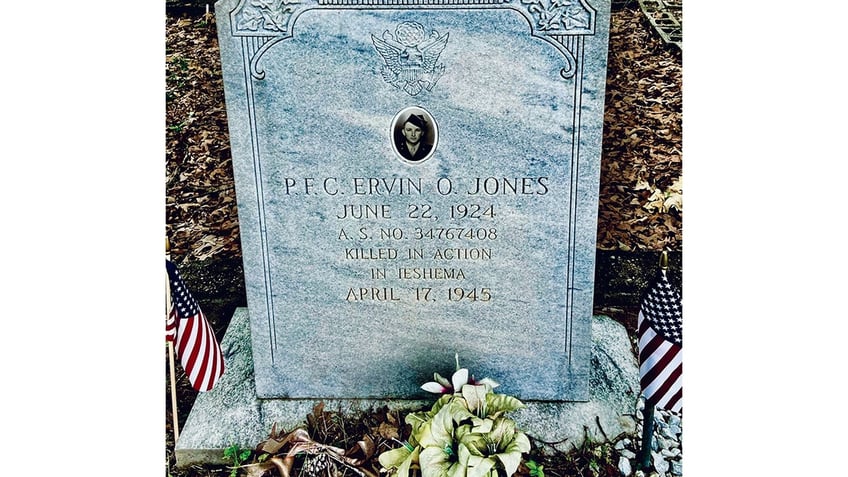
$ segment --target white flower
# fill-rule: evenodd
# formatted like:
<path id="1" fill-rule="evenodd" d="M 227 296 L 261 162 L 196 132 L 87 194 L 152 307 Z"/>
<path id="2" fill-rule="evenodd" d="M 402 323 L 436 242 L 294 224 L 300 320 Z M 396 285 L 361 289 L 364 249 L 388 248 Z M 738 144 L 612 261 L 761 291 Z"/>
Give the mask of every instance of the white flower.
<path id="1" fill-rule="evenodd" d="M 428 382 L 421 386 L 421 389 L 436 394 L 459 393 L 464 385 L 468 384 L 475 385 L 486 385 L 490 390 L 500 385 L 498 383 L 488 378 L 484 378 L 480 380 L 475 380 L 473 376 L 469 376 L 469 371 L 465 368 L 460 368 L 458 354 L 455 354 L 456 370 L 449 381 L 438 373 L 434 373 L 434 381 Z"/>

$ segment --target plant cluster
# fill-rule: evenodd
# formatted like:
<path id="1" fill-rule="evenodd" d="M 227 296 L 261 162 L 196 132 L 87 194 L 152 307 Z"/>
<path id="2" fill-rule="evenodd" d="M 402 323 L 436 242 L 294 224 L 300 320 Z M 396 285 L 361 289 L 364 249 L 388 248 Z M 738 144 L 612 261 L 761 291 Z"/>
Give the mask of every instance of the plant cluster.
<path id="1" fill-rule="evenodd" d="M 524 406 L 518 399 L 493 392 L 499 384 L 489 379 L 476 380 L 465 368 L 460 368 L 457 357 L 457 370 L 449 380 L 436 373 L 433 380 L 421 386 L 424 390 L 441 395 L 429 409 L 410 413 L 403 418 L 383 408 L 356 422 L 346 420 L 341 413 L 326 410 L 322 401 L 307 418 L 307 429 L 297 428 L 289 432 L 279 431 L 274 425 L 268 438 L 260 443 L 253 452 L 234 445 L 224 451 L 224 458 L 234 466 L 228 468 L 230 477 L 241 475 L 248 477 L 372 477 L 384 476 L 393 477 L 537 477 L 568 475 L 583 477 L 612 477 L 620 474 L 616 464 L 620 457 L 610 442 L 595 442 L 587 438 L 581 446 L 567 453 L 548 454 L 541 448 L 531 451 L 530 439 L 505 415 Z M 391 440 L 402 446 L 378 454 L 377 449 L 384 448 Z M 401 421 L 406 422 L 405 431 L 398 428 Z"/>
<path id="2" fill-rule="evenodd" d="M 250 457 L 252 453 L 250 449 L 243 449 L 237 444 L 233 444 L 224 450 L 223 456 L 225 460 L 231 461 L 234 465 L 231 469 L 230 477 L 237 477 L 239 467 L 245 463 Z"/>
<path id="3" fill-rule="evenodd" d="M 509 477 L 515 473 L 521 462 L 522 454 L 531 450 L 528 437 L 517 429 L 514 421 L 504 415 L 525 406 L 516 398 L 492 391 L 498 384 L 490 379 L 474 380 L 466 368 L 460 368 L 457 356 L 457 369 L 450 381 L 435 373 L 434 380 L 421 386 L 426 391 L 443 394 L 433 405 L 430 410 L 411 413 L 406 416 L 405 422 L 412 427 L 409 439 L 402 447 L 384 452 L 377 457 L 383 468 L 399 477 L 413 477 L 415 471 L 420 471 L 420 477 Z"/>

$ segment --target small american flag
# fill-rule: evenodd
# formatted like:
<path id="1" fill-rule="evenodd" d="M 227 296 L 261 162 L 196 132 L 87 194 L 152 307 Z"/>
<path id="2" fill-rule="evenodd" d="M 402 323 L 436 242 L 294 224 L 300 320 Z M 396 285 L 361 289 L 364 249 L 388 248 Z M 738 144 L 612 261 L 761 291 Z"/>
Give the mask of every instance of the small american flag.
<path id="1" fill-rule="evenodd" d="M 195 300 L 188 291 L 174 264 L 166 259 L 166 265 L 169 281 L 171 303 L 166 322 L 166 341 L 174 341 L 175 351 L 193 388 L 198 391 L 210 391 L 224 372 L 224 361 L 222 352 L 211 327 Z"/>
<path id="2" fill-rule="evenodd" d="M 638 320 L 639 355 L 640 363 L 640 383 L 646 402 L 660 408 L 673 411 L 682 411 L 682 308 L 681 293 L 668 280 L 664 268 L 642 299 Z"/>

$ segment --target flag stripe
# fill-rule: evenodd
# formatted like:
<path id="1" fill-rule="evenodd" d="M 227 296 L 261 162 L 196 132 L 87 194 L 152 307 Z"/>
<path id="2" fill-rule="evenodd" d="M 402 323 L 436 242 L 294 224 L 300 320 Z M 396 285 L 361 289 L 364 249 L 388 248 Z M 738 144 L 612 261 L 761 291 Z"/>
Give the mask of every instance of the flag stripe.
<path id="1" fill-rule="evenodd" d="M 205 343 L 204 356 L 209 356 L 210 360 L 204 360 L 201 367 L 201 370 L 203 378 L 200 387 L 205 389 L 210 388 L 214 378 L 216 370 L 216 361 L 214 357 L 216 353 L 216 347 L 214 341 L 214 335 L 210 329 L 206 329 L 204 340 Z"/>
<path id="2" fill-rule="evenodd" d="M 660 400 L 662 396 L 670 390 L 675 381 L 679 378 L 682 371 L 682 365 L 678 365 L 671 367 L 665 368 L 663 373 L 659 378 L 649 382 L 643 381 L 642 382 L 646 399 Z"/>
<path id="3" fill-rule="evenodd" d="M 668 373 L 667 370 L 673 367 L 674 363 L 679 364 L 679 348 L 667 342 L 663 341 L 664 345 L 658 348 L 657 352 L 643 360 L 643 366 L 644 370 L 641 374 L 640 382 L 649 383 L 660 377 L 666 378 Z"/>
<path id="4" fill-rule="evenodd" d="M 173 264 L 166 261 L 166 267 L 168 271 L 171 289 L 172 307 L 166 326 L 166 339 L 174 341 L 176 350 L 183 368 L 193 388 L 199 391 L 207 391 L 212 389 L 225 370 L 223 355 L 212 328 L 197 304 L 186 288 Z M 171 320 L 175 322 L 172 338 Z"/>
<path id="5" fill-rule="evenodd" d="M 682 404 L 682 382 L 677 388 L 676 392 L 668 398 L 668 401 L 664 405 L 664 409 L 669 409 L 673 411 L 680 411 Z"/>
<path id="6" fill-rule="evenodd" d="M 680 392 L 682 395 L 682 366 L 676 370 L 674 374 L 675 378 L 673 382 L 669 381 L 668 389 L 664 390 L 663 395 L 663 406 L 667 408 L 670 406 L 670 401 L 674 394 Z"/>
<path id="7" fill-rule="evenodd" d="M 206 371 L 203 382 L 202 387 L 208 387 L 213 381 L 215 374 L 217 370 L 217 363 L 214 357 L 214 347 L 210 339 L 209 343 L 209 347 L 208 351 L 213 358 L 205 365 Z"/>
<path id="8" fill-rule="evenodd" d="M 177 327 L 176 318 L 176 312 L 173 308 L 166 319 L 166 342 L 175 342 L 176 340 Z"/>
<path id="9" fill-rule="evenodd" d="M 202 357 L 201 352 L 204 345 L 205 336 L 199 328 L 195 319 L 191 324 L 188 338 L 190 343 L 185 349 L 189 350 L 185 360 L 186 368 L 192 383 L 197 383 L 198 377 L 202 363 Z"/>
<path id="10" fill-rule="evenodd" d="M 174 342 L 176 338 L 176 311 L 173 305 L 170 281 L 170 276 L 167 271 L 167 265 L 166 267 L 166 342 Z"/>
<path id="11" fill-rule="evenodd" d="M 182 353 L 181 362 L 193 383 L 196 378 L 196 367 L 198 351 L 198 343 L 200 340 L 197 333 L 196 320 L 192 320 L 185 323 L 186 329 L 183 333 L 183 330 L 180 337 Z"/>
<path id="12" fill-rule="evenodd" d="M 645 398 L 659 407 L 666 409 L 670 409 L 669 404 L 673 395 L 678 392 L 682 392 L 682 385 L 681 385 L 679 373 L 674 373 L 677 375 L 676 379 L 669 380 L 664 382 L 662 387 L 653 394 L 651 398 Z"/>
<path id="13" fill-rule="evenodd" d="M 656 354 L 659 349 L 661 354 L 668 348 L 663 346 L 666 342 L 650 329 L 645 334 L 644 340 L 639 340 L 642 347 L 640 351 L 640 359 L 644 362 Z"/>
<path id="14" fill-rule="evenodd" d="M 659 338 L 659 345 L 655 346 L 651 354 L 644 353 L 640 353 L 640 382 L 647 398 L 655 394 L 665 381 L 673 377 L 673 373 L 681 364 L 681 351 L 679 347 Z M 657 337 L 650 343 L 654 343 Z"/>
<path id="15" fill-rule="evenodd" d="M 198 389 L 204 389 L 208 386 L 209 370 L 209 361 L 205 357 L 210 356 L 210 348 L 209 339 L 207 333 L 203 332 L 200 337 L 201 338 L 199 346 L 197 347 L 198 355 L 198 360 L 196 368 L 195 366 L 196 374 L 196 380 L 198 383 Z"/>

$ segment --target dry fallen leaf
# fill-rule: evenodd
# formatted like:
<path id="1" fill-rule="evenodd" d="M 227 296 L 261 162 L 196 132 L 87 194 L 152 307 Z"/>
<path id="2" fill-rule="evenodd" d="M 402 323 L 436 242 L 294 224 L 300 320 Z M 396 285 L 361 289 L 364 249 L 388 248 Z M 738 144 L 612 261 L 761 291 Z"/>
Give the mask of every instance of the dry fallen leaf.
<path id="1" fill-rule="evenodd" d="M 382 422 L 379 426 L 372 428 L 372 432 L 377 435 L 385 439 L 398 439 L 400 438 L 398 426 L 387 422 Z"/>

